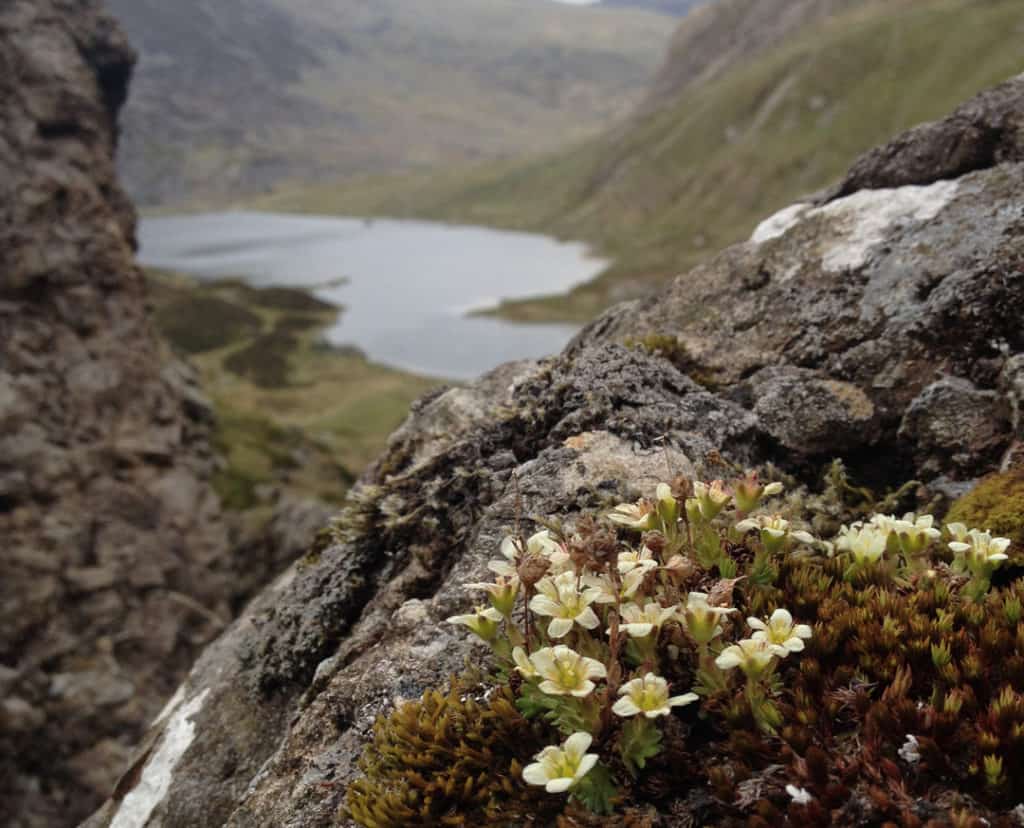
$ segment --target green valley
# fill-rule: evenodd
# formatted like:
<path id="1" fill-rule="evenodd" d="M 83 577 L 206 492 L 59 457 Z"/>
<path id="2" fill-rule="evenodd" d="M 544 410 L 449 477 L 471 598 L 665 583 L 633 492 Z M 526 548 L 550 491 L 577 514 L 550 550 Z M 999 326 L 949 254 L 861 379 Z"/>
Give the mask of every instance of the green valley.
<path id="1" fill-rule="evenodd" d="M 203 389 L 212 401 L 217 420 L 217 445 L 226 461 L 214 483 L 225 504 L 240 510 L 258 505 L 261 485 L 282 485 L 292 494 L 339 504 L 351 481 L 380 453 L 389 434 L 404 420 L 412 401 L 440 383 L 371 363 L 355 349 L 335 349 L 322 344 L 321 334 L 343 311 L 298 290 L 282 288 L 254 288 L 232 279 L 206 284 L 168 272 L 148 271 L 147 278 L 149 300 L 157 328 L 175 350 L 188 356 L 201 374 Z"/>
<path id="2" fill-rule="evenodd" d="M 1024 10 L 1018 0 L 853 0 L 788 4 L 779 0 L 721 0 L 684 19 L 651 97 L 634 116 L 602 136 L 532 159 L 450 168 L 443 173 L 370 177 L 337 185 L 283 189 L 257 201 L 259 207 L 307 212 L 422 217 L 531 230 L 590 241 L 615 262 L 601 277 L 569 294 L 505 305 L 502 314 L 524 320 L 588 320 L 609 304 L 650 290 L 727 245 L 746 238 L 759 222 L 776 210 L 835 181 L 858 154 L 913 124 L 940 116 L 977 91 L 1024 70 Z M 742 21 L 772 19 L 743 41 Z M 770 18 L 773 11 L 802 9 L 802 15 Z"/>

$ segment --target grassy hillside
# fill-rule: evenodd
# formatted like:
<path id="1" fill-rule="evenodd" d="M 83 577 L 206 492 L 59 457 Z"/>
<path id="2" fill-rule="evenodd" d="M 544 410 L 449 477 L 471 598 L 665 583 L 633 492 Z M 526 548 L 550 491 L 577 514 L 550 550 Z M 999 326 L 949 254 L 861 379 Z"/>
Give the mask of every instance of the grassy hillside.
<path id="1" fill-rule="evenodd" d="M 147 274 L 148 295 L 158 329 L 174 349 L 188 356 L 201 373 L 202 385 L 217 411 L 217 444 L 227 463 L 214 482 L 226 504 L 242 510 L 258 505 L 260 486 L 273 483 L 293 494 L 339 504 L 350 483 L 383 448 L 389 434 L 405 419 L 411 402 L 439 383 L 370 363 L 358 351 L 325 347 L 320 336 L 342 311 L 298 290 L 283 288 L 253 288 L 233 279 L 204 284 L 176 274 L 154 271 Z"/>
<path id="2" fill-rule="evenodd" d="M 123 120 L 120 164 L 130 192 L 141 204 L 196 202 L 262 191 L 274 184 L 471 161 L 550 148 L 593 133 L 630 110 L 642 98 L 675 26 L 675 18 L 638 9 L 589 8 L 532 0 L 270 0 L 108 0 L 142 55 Z"/>
<path id="3" fill-rule="evenodd" d="M 505 313 L 524 319 L 589 319 L 609 303 L 648 290 L 722 247 L 746 237 L 761 219 L 797 198 L 835 181 L 855 156 L 915 123 L 940 117 L 977 91 L 1024 70 L 1024 5 L 1018 0 L 864 0 L 858 3 L 831 1 L 832 16 L 815 18 L 748 58 L 738 58 L 697 83 L 664 84 L 662 98 L 649 101 L 643 112 L 609 134 L 528 162 L 485 165 L 412 178 L 368 179 L 346 186 L 284 191 L 262 201 L 264 207 L 325 212 L 429 217 L 537 230 L 593 241 L 617 263 L 595 282 L 563 297 L 506 306 Z M 706 16 L 752 11 L 765 0 L 724 0 L 692 14 L 681 26 L 707 25 Z"/>

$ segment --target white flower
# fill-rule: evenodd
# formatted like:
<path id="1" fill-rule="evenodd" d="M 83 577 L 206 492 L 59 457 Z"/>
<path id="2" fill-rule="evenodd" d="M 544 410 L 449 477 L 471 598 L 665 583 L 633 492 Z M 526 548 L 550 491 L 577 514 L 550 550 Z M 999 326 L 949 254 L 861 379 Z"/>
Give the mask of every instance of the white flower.
<path id="1" fill-rule="evenodd" d="M 915 735 L 907 734 L 905 743 L 898 751 L 899 756 L 908 763 L 917 763 L 921 758 L 919 751 L 919 743 Z"/>
<path id="2" fill-rule="evenodd" d="M 968 569 L 977 576 L 988 578 L 1008 557 L 1006 551 L 1011 543 L 1010 539 L 1004 538 L 993 538 L 989 532 L 982 532 L 976 529 L 971 529 L 967 533 L 964 541 L 951 541 L 948 545 L 965 564 Z"/>
<path id="3" fill-rule="evenodd" d="M 726 615 L 735 612 L 735 608 L 721 607 L 713 607 L 708 605 L 708 594 L 701 592 L 689 592 L 686 606 L 681 613 L 681 618 L 690 634 L 698 644 L 707 644 L 722 633 L 721 619 Z"/>
<path id="4" fill-rule="evenodd" d="M 881 560 L 885 552 L 889 535 L 887 531 L 871 524 L 865 525 L 857 523 L 849 527 L 843 526 L 836 541 L 836 545 L 839 549 L 849 551 L 855 563 L 859 565 L 871 564 Z"/>
<path id="5" fill-rule="evenodd" d="M 809 792 L 803 788 L 797 787 L 791 784 L 787 784 L 785 789 L 794 804 L 803 805 L 809 804 L 813 798 Z"/>
<path id="6" fill-rule="evenodd" d="M 485 641 L 489 643 L 494 641 L 497 636 L 500 622 L 503 620 L 503 616 L 496 608 L 477 606 L 473 613 L 453 616 L 446 619 L 447 623 L 465 626 Z"/>
<path id="7" fill-rule="evenodd" d="M 494 583 L 481 582 L 477 583 L 468 583 L 464 585 L 464 589 L 479 590 L 484 590 L 488 592 L 492 606 L 505 616 L 509 616 L 514 609 L 520 586 L 520 581 L 518 575 L 498 575 Z"/>
<path id="8" fill-rule="evenodd" d="M 877 528 L 883 531 L 887 534 L 897 531 L 897 525 L 900 521 L 893 515 L 876 514 L 871 515 L 868 524 Z"/>
<path id="9" fill-rule="evenodd" d="M 933 526 L 934 518 L 930 515 L 924 515 L 918 516 L 913 513 L 904 514 L 903 520 L 892 521 L 891 528 L 895 533 L 903 551 L 909 558 L 921 555 L 932 541 L 941 538 L 941 533 Z"/>
<path id="10" fill-rule="evenodd" d="M 723 671 L 739 667 L 750 679 L 755 680 L 765 673 L 775 656 L 765 639 L 751 639 L 742 639 L 735 644 L 725 648 L 715 661 L 716 666 Z"/>
<path id="11" fill-rule="evenodd" d="M 668 681 L 649 672 L 642 678 L 636 678 L 623 685 L 619 690 L 620 699 L 611 707 L 615 714 L 622 717 L 630 717 L 641 713 L 647 718 L 651 719 L 670 714 L 672 707 L 687 705 L 699 699 L 693 692 L 669 698 Z"/>
<path id="12" fill-rule="evenodd" d="M 537 555 L 547 558 L 551 565 L 549 574 L 557 574 L 564 571 L 570 559 L 568 553 L 551 534 L 548 530 L 542 530 L 527 538 L 525 552 L 530 555 Z M 521 555 L 520 541 L 512 536 L 506 536 L 498 547 L 505 560 L 493 560 L 488 563 L 488 568 L 497 575 L 508 577 L 518 574 L 516 567 Z"/>
<path id="13" fill-rule="evenodd" d="M 619 589 L 617 594 L 613 583 L 607 576 L 590 573 L 584 575 L 582 581 L 585 586 L 596 591 L 597 595 L 593 602 L 599 604 L 610 604 L 627 601 L 633 598 L 647 575 L 647 568 L 635 568 L 625 574 L 621 579 Z"/>
<path id="14" fill-rule="evenodd" d="M 617 561 L 617 567 L 620 574 L 624 574 L 636 568 L 640 567 L 646 571 L 658 567 L 658 562 L 654 557 L 653 553 L 648 547 L 644 546 L 637 550 L 629 550 L 619 553 Z"/>
<path id="15" fill-rule="evenodd" d="M 592 736 L 585 732 L 576 732 L 566 739 L 561 747 L 548 746 L 535 756 L 536 762 L 525 767 L 523 771 L 523 778 L 528 784 L 545 787 L 547 793 L 562 793 L 576 785 L 594 766 L 598 760 L 598 754 L 586 753 L 592 742 Z"/>
<path id="16" fill-rule="evenodd" d="M 608 519 L 614 523 L 638 531 L 648 531 L 656 527 L 658 515 L 653 505 L 646 501 L 642 500 L 635 504 L 619 504 L 607 515 Z"/>
<path id="17" fill-rule="evenodd" d="M 768 516 L 762 515 L 742 520 L 736 524 L 736 529 L 741 532 L 759 531 L 762 543 L 768 552 L 778 552 L 788 547 L 792 540 L 812 546 L 816 541 L 811 534 L 802 530 L 792 530 L 788 521 L 780 516 Z"/>
<path id="18" fill-rule="evenodd" d="M 512 654 L 513 660 L 519 673 L 526 678 L 533 678 L 538 676 L 538 672 L 522 647 L 517 646 L 513 649 Z"/>
<path id="19" fill-rule="evenodd" d="M 572 628 L 574 623 L 586 629 L 595 629 L 601 623 L 589 605 L 600 597 L 600 591 L 592 586 L 580 591 L 578 577 L 572 572 L 565 572 L 553 578 L 544 578 L 535 585 L 539 594 L 533 597 L 529 605 L 530 609 L 539 615 L 552 617 L 547 631 L 550 637 L 555 639 L 564 637 Z"/>
<path id="20" fill-rule="evenodd" d="M 676 614 L 677 606 L 664 608 L 656 602 L 649 602 L 641 609 L 635 602 L 621 606 L 621 619 L 620 628 L 630 636 L 636 638 L 642 638 L 650 634 L 653 630 L 658 629 Z"/>
<path id="21" fill-rule="evenodd" d="M 810 626 L 805 624 L 794 624 L 792 616 L 787 610 L 780 608 L 775 610 L 766 623 L 760 619 L 752 618 L 747 619 L 749 626 L 756 631 L 751 635 L 754 640 L 762 639 L 767 642 L 771 651 L 780 658 L 785 657 L 792 652 L 801 652 L 804 648 L 804 640 L 812 637 L 812 630 Z"/>
<path id="22" fill-rule="evenodd" d="M 590 679 L 606 678 L 606 668 L 601 662 L 581 655 L 570 648 L 563 645 L 541 649 L 530 655 L 529 660 L 537 675 L 542 678 L 539 689 L 549 695 L 570 695 L 581 698 L 590 694 L 597 685 Z"/>
<path id="23" fill-rule="evenodd" d="M 968 540 L 969 534 L 969 529 L 962 523 L 955 522 L 946 524 L 946 529 L 954 541 L 965 542 Z"/>

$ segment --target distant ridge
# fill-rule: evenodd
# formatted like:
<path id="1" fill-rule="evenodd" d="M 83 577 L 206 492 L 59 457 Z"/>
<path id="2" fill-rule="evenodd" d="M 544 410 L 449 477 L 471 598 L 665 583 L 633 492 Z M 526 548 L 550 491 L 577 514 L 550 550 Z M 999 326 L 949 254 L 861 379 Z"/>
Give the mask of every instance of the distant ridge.
<path id="1" fill-rule="evenodd" d="M 594 15 L 547 0 L 431 0 L 430 10 L 405 0 L 136 0 L 109 0 L 141 56 L 125 115 L 119 165 L 130 194 L 145 206 L 251 195 L 286 181 L 310 181 L 484 159 L 548 149 L 596 132 L 633 108 L 646 91 L 674 27 L 674 18 L 636 8 L 608 9 Z"/>

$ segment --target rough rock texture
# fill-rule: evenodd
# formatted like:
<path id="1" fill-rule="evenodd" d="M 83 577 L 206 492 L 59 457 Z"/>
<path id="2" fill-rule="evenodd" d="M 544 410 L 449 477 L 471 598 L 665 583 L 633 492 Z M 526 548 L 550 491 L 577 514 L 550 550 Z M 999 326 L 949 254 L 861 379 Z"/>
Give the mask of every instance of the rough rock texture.
<path id="1" fill-rule="evenodd" d="M 7 0 L 0 4 L 0 565 L 0 822 L 7 826 L 68 826 L 87 816 L 110 792 L 137 741 L 201 649 L 231 618 L 225 599 L 235 579 L 219 503 L 206 480 L 215 462 L 206 439 L 211 413 L 190 370 L 162 355 L 146 316 L 141 275 L 133 261 L 135 213 L 116 182 L 113 161 L 116 114 L 125 97 L 135 55 L 116 25 L 95 0 Z"/>
<path id="2" fill-rule="evenodd" d="M 423 401 L 354 491 L 333 533 L 261 597 L 203 656 L 146 742 L 115 796 L 89 825 L 317 826 L 343 823 L 338 809 L 375 715 L 439 682 L 479 653 L 464 635 L 448 631 L 440 621 L 470 603 L 460 584 L 483 575 L 486 560 L 519 512 L 564 518 L 650 490 L 658 479 L 699 468 L 712 475 L 722 458 L 742 465 L 772 460 L 810 484 L 817 481 L 824 464 L 838 453 L 867 481 L 890 486 L 916 477 L 941 492 L 992 469 L 1020 443 L 1020 355 L 1024 350 L 1019 308 L 1024 306 L 1024 174 L 1012 144 L 990 164 L 948 181 L 902 186 L 900 167 L 887 172 L 862 160 L 857 168 L 881 189 L 856 191 L 821 205 L 797 205 L 765 223 L 751 242 L 731 248 L 654 297 L 615 308 L 584 331 L 563 355 L 547 362 L 507 365 L 465 389 L 452 389 Z M 896 140 L 915 159 L 952 142 L 965 123 L 958 117 Z M 1010 120 L 1024 109 L 1024 76 L 975 102 L 979 110 Z M 668 359 L 616 344 L 649 334 L 678 337 L 689 353 L 669 354 L 703 384 L 686 377 Z M 880 153 L 883 167 L 898 153 Z"/>

